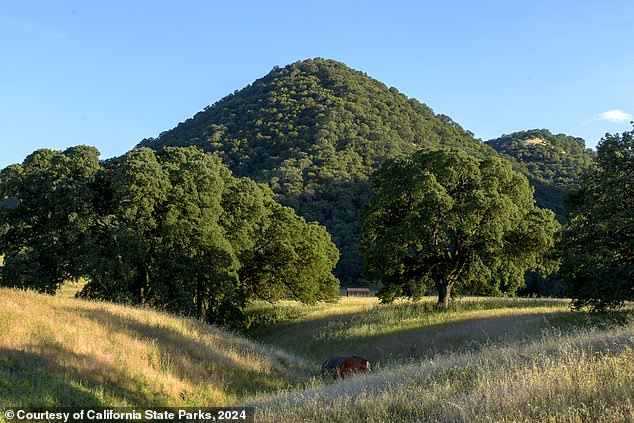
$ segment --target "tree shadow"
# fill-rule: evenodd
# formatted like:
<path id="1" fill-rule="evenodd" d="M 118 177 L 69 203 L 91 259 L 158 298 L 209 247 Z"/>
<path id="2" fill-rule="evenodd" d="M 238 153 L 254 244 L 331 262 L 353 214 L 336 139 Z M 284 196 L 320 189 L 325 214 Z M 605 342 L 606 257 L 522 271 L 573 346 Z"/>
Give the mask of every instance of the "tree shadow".
<path id="1" fill-rule="evenodd" d="M 97 376 L 97 372 L 88 368 L 78 369 L 72 364 L 84 362 L 87 358 L 57 345 L 44 348 L 40 345 L 33 346 L 32 350 L 44 350 L 36 352 L 26 351 L 0 348 L 0 399 L 5 407 L 50 407 L 101 406 L 104 399 L 95 392 L 111 392 L 117 397 L 133 403 L 143 404 L 148 400 L 135 391 L 126 388 L 117 383 L 116 380 L 125 380 L 126 374 L 114 374 L 114 369 L 108 369 L 108 374 L 113 376 L 110 381 Z M 105 365 L 105 363 L 93 363 L 92 369 Z"/>
<path id="2" fill-rule="evenodd" d="M 623 321 L 624 317 L 589 315 L 578 311 L 566 310 L 554 312 L 536 309 L 519 313 L 495 316 L 469 318 L 469 313 L 465 313 L 464 319 L 426 324 L 422 323 L 420 327 L 403 326 L 379 333 L 368 330 L 364 331 L 363 326 L 370 324 L 380 324 L 380 309 L 377 316 L 369 315 L 367 310 L 352 312 L 344 315 L 330 316 L 314 319 L 309 322 L 289 322 L 279 327 L 253 331 L 251 335 L 256 339 L 273 344 L 317 363 L 330 356 L 339 355 L 360 355 L 368 359 L 373 363 L 402 363 L 465 349 L 478 349 L 486 345 L 520 342 L 542 336 L 542 331 L 553 330 L 567 330 L 586 327 L 605 328 Z"/>

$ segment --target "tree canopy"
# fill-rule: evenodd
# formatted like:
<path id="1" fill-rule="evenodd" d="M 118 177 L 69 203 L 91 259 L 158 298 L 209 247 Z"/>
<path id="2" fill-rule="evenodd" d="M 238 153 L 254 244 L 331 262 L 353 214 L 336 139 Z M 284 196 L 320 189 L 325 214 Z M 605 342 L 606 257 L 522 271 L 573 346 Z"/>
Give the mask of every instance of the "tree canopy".
<path id="1" fill-rule="evenodd" d="M 91 206 L 95 196 L 89 184 L 99 169 L 99 152 L 91 147 L 80 146 L 67 149 L 62 153 L 46 149 L 38 150 L 28 156 L 21 165 L 13 165 L 1 170 L 0 179 L 0 208 L 0 254 L 5 254 L 4 265 L 0 270 L 3 284 L 23 288 L 33 288 L 41 292 L 54 293 L 65 281 L 81 271 L 83 265 L 79 260 L 88 229 L 94 220 L 94 212 Z"/>
<path id="2" fill-rule="evenodd" d="M 634 300 L 634 130 L 620 135 L 606 135 L 597 146 L 596 167 L 583 178 L 582 186 L 571 195 L 569 201 L 569 223 L 564 229 L 559 248 L 563 259 L 560 271 L 568 287 L 568 292 L 574 299 L 574 305 L 579 308 L 586 307 L 596 310 L 619 307 L 627 300 Z"/>
<path id="3" fill-rule="evenodd" d="M 147 148 L 136 149 L 117 160 L 99 164 L 99 151 L 90 147 L 75 147 L 62 152 L 38 149 L 21 164 L 4 169 L 0 175 L 0 201 L 13 200 L 13 205 L 0 207 L 0 253 L 5 255 L 4 266 L 0 267 L 0 284 L 54 293 L 66 279 L 86 277 L 88 282 L 79 294 L 85 297 L 148 305 L 217 323 L 241 324 L 244 303 L 256 299 L 268 300 L 295 299 L 309 303 L 337 298 L 339 282 L 331 273 L 338 259 L 338 252 L 325 229 L 315 223 L 308 223 L 291 209 L 276 202 L 270 189 L 245 178 L 235 178 L 219 159 L 194 148 L 167 148 L 158 154 Z"/>
<path id="4" fill-rule="evenodd" d="M 364 210 L 362 222 L 363 228 L 361 243 L 366 277 L 382 286 L 378 294 L 382 301 L 389 302 L 400 296 L 419 298 L 434 288 L 439 297 L 438 302 L 447 306 L 453 292 L 495 294 L 512 293 L 522 285 L 526 269 L 537 267 L 541 262 L 543 252 L 552 246 L 554 234 L 558 227 L 553 212 L 535 207 L 532 190 L 525 177 L 513 171 L 509 163 L 493 157 L 480 160 L 454 149 L 430 149 L 420 151 L 408 157 L 386 160 L 370 180 L 376 195 Z"/>

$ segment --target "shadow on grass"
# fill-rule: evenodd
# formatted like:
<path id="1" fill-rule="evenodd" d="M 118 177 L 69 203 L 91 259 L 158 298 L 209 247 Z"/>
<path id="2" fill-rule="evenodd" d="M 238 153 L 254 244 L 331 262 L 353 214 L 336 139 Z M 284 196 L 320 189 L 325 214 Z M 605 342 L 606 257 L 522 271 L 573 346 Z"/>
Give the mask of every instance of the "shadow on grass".
<path id="1" fill-rule="evenodd" d="M 166 325 L 140 321 L 133 316 L 117 314 L 104 308 L 98 309 L 68 309 L 115 332 L 122 332 L 135 339 L 150 343 L 159 354 L 149 363 L 156 369 L 176 376 L 191 383 L 202 385 L 210 385 L 230 396 L 240 397 L 263 391 L 274 391 L 302 382 L 306 379 L 306 369 L 303 363 L 280 352 L 259 347 L 247 339 L 227 335 L 220 331 L 214 333 L 213 328 L 195 321 L 189 321 L 191 335 L 186 336 L 177 330 Z M 208 342 L 198 339 L 204 337 Z"/>
<path id="2" fill-rule="evenodd" d="M 287 312 L 285 307 L 257 311 L 262 324 L 245 331 L 246 335 L 256 339 L 265 341 L 289 338 L 300 338 L 304 335 L 322 330 L 326 326 L 330 324 L 344 324 L 350 327 L 361 324 L 382 324 L 387 320 L 400 321 L 412 318 L 419 318 L 424 315 L 429 315 L 483 310 L 550 307 L 557 305 L 565 306 L 565 300 L 554 299 L 492 298 L 474 298 L 466 297 L 453 303 L 448 310 L 439 309 L 434 297 L 431 301 L 413 301 L 385 304 L 378 304 L 366 309 L 351 311 L 309 319 L 295 310 L 297 306 L 291 308 L 291 312 Z M 268 319 L 263 315 L 267 313 L 279 314 L 284 316 L 280 321 L 276 321 L 274 316 Z M 297 319 L 288 318 L 294 314 L 299 318 Z"/>
<path id="3" fill-rule="evenodd" d="M 127 376 L 120 373 L 116 376 L 111 368 L 107 371 L 113 377 L 110 381 L 97 377 L 93 371 L 73 368 L 72 363 L 80 363 L 87 358 L 83 357 L 56 345 L 52 348 L 47 348 L 42 352 L 18 351 L 4 348 L 0 349 L 0 405 L 12 407 L 47 407 L 99 406 L 103 405 L 103 397 L 98 396 L 95 392 L 110 393 L 112 397 L 122 398 L 129 402 L 142 404 L 147 403 L 147 399 L 117 383 L 116 380 L 126 380 Z"/>
<path id="4" fill-rule="evenodd" d="M 390 328 L 397 322 L 416 317 L 409 304 L 404 306 L 411 310 L 395 310 L 404 305 L 390 305 L 386 311 L 379 306 L 373 310 L 354 313 L 344 316 L 324 317 L 307 322 L 287 323 L 278 328 L 270 328 L 254 331 L 252 336 L 314 361 L 315 365 L 332 355 L 361 355 L 375 364 L 401 363 L 468 348 L 473 350 L 492 343 L 501 344 L 528 341 L 542 336 L 543 331 L 556 329 L 564 331 L 584 327 L 606 328 L 625 323 L 634 316 L 634 311 L 598 315 L 563 309 L 559 311 L 540 311 L 540 306 L 549 306 L 547 301 L 531 310 L 517 314 L 469 318 L 469 312 L 464 313 L 464 319 L 434 323 L 421 323 L 420 327 L 396 327 L 390 332 L 373 333 L 373 329 L 365 330 L 364 325 L 381 326 L 382 313 L 391 314 Z M 423 313 L 449 313 L 453 312 L 427 310 L 423 307 L 419 311 Z M 470 311 L 463 306 L 457 311 Z M 478 305 L 474 310 L 482 310 Z"/>

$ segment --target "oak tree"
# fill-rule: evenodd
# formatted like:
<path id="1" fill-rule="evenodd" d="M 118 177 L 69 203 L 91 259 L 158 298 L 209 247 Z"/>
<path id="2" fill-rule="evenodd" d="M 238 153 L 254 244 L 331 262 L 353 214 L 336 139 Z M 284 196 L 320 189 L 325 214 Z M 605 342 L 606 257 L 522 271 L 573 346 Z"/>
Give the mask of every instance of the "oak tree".
<path id="1" fill-rule="evenodd" d="M 539 265 L 543 252 L 553 244 L 553 236 L 558 227 L 553 212 L 536 207 L 532 190 L 524 176 L 513 171 L 509 164 L 497 158 L 478 159 L 456 149 L 431 149 L 420 151 L 408 157 L 387 160 L 370 179 L 376 195 L 363 212 L 361 245 L 366 278 L 382 286 L 377 295 L 386 303 L 400 296 L 418 298 L 434 288 L 438 295 L 438 302 L 446 307 L 455 289 L 463 293 L 499 294 L 503 292 L 513 293 L 522 284 L 525 270 Z"/>
<path id="2" fill-rule="evenodd" d="M 582 186 L 570 196 L 568 217 L 569 223 L 564 229 L 559 247 L 563 259 L 559 272 L 563 277 L 569 293 L 574 299 L 573 305 L 578 308 L 587 307 L 594 310 L 600 310 L 622 306 L 624 302 L 634 300 L 634 130 L 620 135 L 607 135 L 598 143 L 596 166 L 583 180 Z"/>

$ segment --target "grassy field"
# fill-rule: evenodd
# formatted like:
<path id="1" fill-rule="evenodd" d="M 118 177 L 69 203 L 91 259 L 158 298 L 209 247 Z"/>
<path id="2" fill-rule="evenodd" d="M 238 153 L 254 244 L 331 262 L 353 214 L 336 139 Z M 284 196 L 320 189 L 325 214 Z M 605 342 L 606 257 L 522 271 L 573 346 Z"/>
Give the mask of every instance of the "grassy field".
<path id="1" fill-rule="evenodd" d="M 261 398 L 254 403 L 258 410 L 258 421 L 302 422 L 306 421 L 371 422 L 412 422 L 427 421 L 472 422 L 481 421 L 504 422 L 532 421 L 571 422 L 634 422 L 634 326 L 629 325 L 608 329 L 573 330 L 565 334 L 557 330 L 546 330 L 536 339 L 501 344 L 437 355 L 408 364 L 389 367 L 369 375 L 330 384 L 323 384 L 306 389 Z"/>
<path id="2" fill-rule="evenodd" d="M 436 310 L 433 298 L 380 306 L 375 298 L 343 298 L 339 303 L 305 306 L 290 302 L 253 305 L 249 311 L 252 326 L 244 335 L 231 334 L 194 321 L 147 310 L 68 298 L 82 283 L 55 297 L 0 288 L 0 405 L 58 405 L 203 406 L 241 404 L 256 405 L 256 421 L 339 421 L 343 422 L 446 421 L 606 421 L 634 422 L 634 308 L 630 305 L 623 313 L 592 316 L 569 310 L 569 301 L 552 299 L 462 298 L 445 311 Z M 357 354 L 369 358 L 373 365 L 373 373 L 341 381 L 323 380 L 318 375 L 320 364 L 328 355 Z"/>
<path id="3" fill-rule="evenodd" d="M 148 310 L 5 289 L 0 290 L 0 406 L 39 406 L 108 405 L 117 406 L 164 405 L 175 406 L 198 405 L 227 405 L 243 400 L 259 392 L 277 391 L 303 385 L 309 369 L 305 362 L 278 349 L 262 345 L 198 322 Z"/>
<path id="4" fill-rule="evenodd" d="M 449 310 L 437 310 L 435 297 L 428 297 L 418 302 L 399 302 L 388 305 L 381 305 L 376 298 L 343 298 L 338 304 L 322 304 L 312 307 L 302 306 L 296 303 L 286 302 L 274 306 L 262 304 L 257 307 L 257 313 L 277 316 L 278 320 L 250 331 L 250 335 L 254 338 L 311 360 L 320 360 L 330 355 L 357 354 L 365 356 L 378 366 L 398 364 L 466 348 L 473 349 L 492 343 L 509 343 L 539 337 L 544 330 L 556 329 L 566 331 L 573 328 L 604 324 L 623 315 L 609 315 L 593 318 L 583 313 L 570 311 L 569 300 L 553 299 L 500 298 L 467 297 L 456 301 Z"/>

